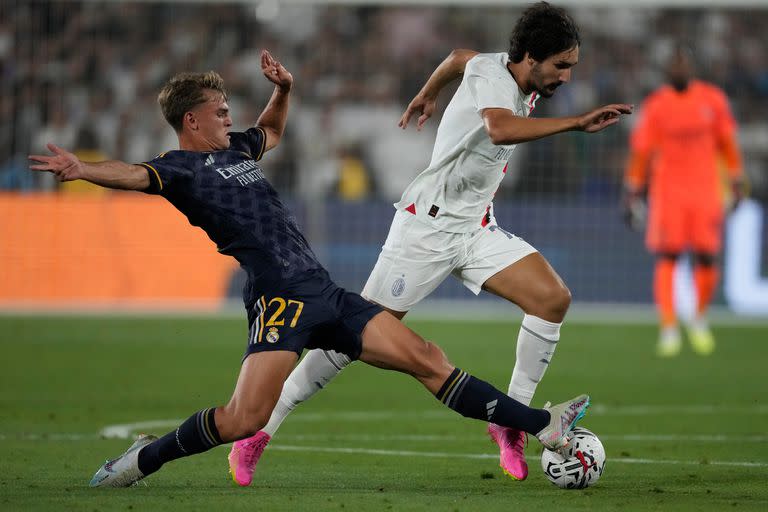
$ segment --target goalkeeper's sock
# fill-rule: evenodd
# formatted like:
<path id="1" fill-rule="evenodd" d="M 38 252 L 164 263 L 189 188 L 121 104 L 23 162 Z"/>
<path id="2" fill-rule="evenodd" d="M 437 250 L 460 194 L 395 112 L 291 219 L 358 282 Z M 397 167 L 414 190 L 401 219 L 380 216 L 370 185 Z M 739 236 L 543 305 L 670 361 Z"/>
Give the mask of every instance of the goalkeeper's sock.
<path id="1" fill-rule="evenodd" d="M 285 382 L 279 399 L 266 426 L 261 430 L 273 437 L 283 421 L 297 405 L 311 397 L 328 383 L 344 368 L 351 363 L 351 359 L 343 353 L 317 349 L 309 351 L 296 367 Z"/>
<path id="2" fill-rule="evenodd" d="M 677 323 L 674 305 L 674 272 L 676 263 L 674 259 L 668 258 L 659 258 L 655 264 L 654 283 L 654 296 L 660 318 L 662 328 L 673 326 Z"/>
<path id="3" fill-rule="evenodd" d="M 456 367 L 435 396 L 440 401 L 463 416 L 478 419 L 485 421 L 535 434 L 539 432 L 549 424 L 550 414 L 544 410 L 531 408 L 515 400 L 489 384 L 472 376 Z"/>
<path id="4" fill-rule="evenodd" d="M 141 449 L 138 455 L 138 466 L 142 474 L 146 476 L 159 470 L 164 463 L 184 457 L 204 452 L 223 443 L 215 423 L 215 408 L 209 408 L 198 412 L 191 416 L 174 431 L 168 433 L 159 439 Z"/>
<path id="5" fill-rule="evenodd" d="M 547 321 L 532 315 L 525 315 L 518 335 L 516 351 L 516 360 L 507 394 L 524 405 L 530 405 L 533 395 L 547 368 L 553 355 L 559 339 L 561 323 L 555 323 Z"/>
<path id="6" fill-rule="evenodd" d="M 696 287 L 697 297 L 697 315 L 701 317 L 707 310 L 711 302 L 719 280 L 719 270 L 717 266 L 713 265 L 704 265 L 698 264 L 694 266 L 694 282 Z"/>

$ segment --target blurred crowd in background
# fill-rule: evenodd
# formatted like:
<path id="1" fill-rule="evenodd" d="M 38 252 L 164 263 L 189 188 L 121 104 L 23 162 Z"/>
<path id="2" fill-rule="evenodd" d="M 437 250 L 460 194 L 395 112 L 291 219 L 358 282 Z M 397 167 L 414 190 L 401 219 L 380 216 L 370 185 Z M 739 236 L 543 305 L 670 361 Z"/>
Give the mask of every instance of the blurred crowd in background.
<path id="1" fill-rule="evenodd" d="M 507 51 L 509 33 L 523 7 L 425 7 L 302 5 L 287 6 L 273 0 L 251 3 L 154 3 L 3 0 L 0 4 L 0 190 L 67 190 L 49 176 L 28 172 L 26 154 L 43 152 L 48 141 L 76 151 L 83 159 L 140 162 L 178 146 L 175 136 L 161 116 L 155 97 L 163 83 L 176 72 L 216 70 L 225 78 L 236 130 L 254 124 L 272 89 L 260 72 L 259 51 L 268 48 L 296 77 L 288 128 L 283 142 L 263 167 L 280 192 L 304 199 L 336 197 L 353 201 L 372 196 L 393 201 L 430 159 L 436 120 L 421 132 L 398 130 L 397 119 L 431 72 L 456 47 L 490 52 Z M 687 40 L 699 60 L 699 76 L 725 88 L 740 126 L 739 138 L 755 197 L 768 197 L 768 38 L 768 10 L 621 8 L 568 8 L 582 30 L 581 58 L 570 85 L 560 88 L 552 99 L 539 101 L 535 116 L 572 115 L 606 102 L 641 103 L 645 95 L 664 81 L 660 64 L 675 39 Z M 620 187 L 631 120 L 594 137 L 571 133 L 520 146 L 498 196 L 536 195 L 543 197 L 586 197 L 615 202 Z M 448 102 L 450 90 L 442 98 L 442 107 Z"/>

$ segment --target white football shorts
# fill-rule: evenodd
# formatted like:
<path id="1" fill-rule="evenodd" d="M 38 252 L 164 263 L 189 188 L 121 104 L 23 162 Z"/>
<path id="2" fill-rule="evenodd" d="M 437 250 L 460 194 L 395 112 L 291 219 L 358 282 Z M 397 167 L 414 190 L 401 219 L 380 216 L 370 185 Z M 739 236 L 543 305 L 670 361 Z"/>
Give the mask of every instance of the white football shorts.
<path id="1" fill-rule="evenodd" d="M 361 294 L 365 298 L 395 311 L 408 311 L 431 293 L 451 274 L 458 279 L 475 294 L 479 294 L 485 281 L 500 271 L 530 254 L 537 252 L 535 248 L 522 239 L 499 228 L 495 221 L 471 233 L 453 233 L 433 230 L 409 212 L 398 210 L 395 215 L 387 238 L 376 263 Z"/>

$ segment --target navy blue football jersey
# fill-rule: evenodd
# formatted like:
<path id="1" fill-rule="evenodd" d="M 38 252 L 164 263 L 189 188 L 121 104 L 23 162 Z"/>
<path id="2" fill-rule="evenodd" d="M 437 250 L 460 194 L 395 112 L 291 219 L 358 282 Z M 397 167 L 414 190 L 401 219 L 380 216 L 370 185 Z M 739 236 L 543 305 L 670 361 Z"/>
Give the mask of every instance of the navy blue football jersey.
<path id="1" fill-rule="evenodd" d="M 291 214 L 279 198 L 277 193 L 264 176 L 258 164 L 265 150 L 266 134 L 262 128 L 255 127 L 243 132 L 230 132 L 230 147 L 226 150 L 203 152 L 176 150 L 165 153 L 148 162 L 140 164 L 147 169 L 151 185 L 145 192 L 163 196 L 187 217 L 191 225 L 201 227 L 222 253 L 236 258 L 249 277 L 244 292 L 244 301 L 249 305 L 269 290 L 305 272 L 322 268 Z"/>

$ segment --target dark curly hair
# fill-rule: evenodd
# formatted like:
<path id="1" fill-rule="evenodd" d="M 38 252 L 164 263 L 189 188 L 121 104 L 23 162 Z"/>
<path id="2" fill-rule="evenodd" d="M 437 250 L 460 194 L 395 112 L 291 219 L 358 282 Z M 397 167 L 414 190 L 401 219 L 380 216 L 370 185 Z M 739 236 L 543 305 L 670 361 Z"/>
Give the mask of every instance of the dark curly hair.
<path id="1" fill-rule="evenodd" d="M 581 45 L 578 30 L 573 20 L 564 9 L 553 6 L 546 2 L 542 1 L 531 6 L 524 11 L 516 24 L 510 37 L 509 59 L 514 63 L 521 63 L 527 51 L 533 59 L 540 62 L 551 56 Z"/>

